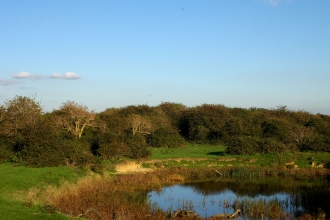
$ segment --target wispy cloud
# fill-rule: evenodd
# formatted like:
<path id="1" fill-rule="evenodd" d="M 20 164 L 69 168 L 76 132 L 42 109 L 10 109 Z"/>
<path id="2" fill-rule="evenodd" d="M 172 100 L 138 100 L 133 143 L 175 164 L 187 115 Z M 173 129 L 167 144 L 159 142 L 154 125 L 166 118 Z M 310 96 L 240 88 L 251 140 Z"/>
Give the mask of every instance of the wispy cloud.
<path id="1" fill-rule="evenodd" d="M 43 77 L 39 75 L 29 73 L 29 72 L 22 71 L 22 72 L 17 73 L 12 75 L 13 78 L 19 79 L 23 79 L 27 78 L 32 79 L 42 79 Z"/>
<path id="2" fill-rule="evenodd" d="M 77 79 L 81 78 L 81 76 L 73 72 L 67 72 L 64 74 L 59 74 L 55 73 L 51 75 L 51 78 L 64 79 L 74 80 Z"/>
<path id="3" fill-rule="evenodd" d="M 0 79 L 0 85 L 5 86 L 9 86 L 16 83 L 17 82 L 12 81 L 14 80 Z"/>
<path id="4" fill-rule="evenodd" d="M 0 85 L 4 86 L 8 86 L 14 84 L 15 84 L 15 82 L 11 80 L 1 79 L 0 81 Z"/>
<path id="5" fill-rule="evenodd" d="M 13 78 L 16 79 L 45 79 L 49 78 L 58 79 L 64 79 L 73 80 L 80 79 L 81 77 L 81 76 L 73 72 L 67 72 L 64 74 L 53 73 L 50 77 L 45 77 L 41 75 L 33 74 L 30 73 L 25 71 L 23 71 L 12 75 Z M 0 83 L 2 85 L 7 85 L 14 84 L 14 81 L 6 80 L 1 80 Z"/>

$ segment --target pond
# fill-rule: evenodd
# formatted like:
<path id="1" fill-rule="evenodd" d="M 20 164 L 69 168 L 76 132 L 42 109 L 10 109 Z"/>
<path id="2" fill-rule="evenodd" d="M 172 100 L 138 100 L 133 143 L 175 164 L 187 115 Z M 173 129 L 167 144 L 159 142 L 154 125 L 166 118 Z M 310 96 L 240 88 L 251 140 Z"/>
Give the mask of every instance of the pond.
<path id="1" fill-rule="evenodd" d="M 158 207 L 164 211 L 173 212 L 178 209 L 187 210 L 193 210 L 199 215 L 205 218 L 216 214 L 223 213 L 231 214 L 237 209 L 241 209 L 241 213 L 239 219 L 260 218 L 271 219 L 280 212 L 284 212 L 287 218 L 295 218 L 303 213 L 307 213 L 315 215 L 323 210 L 328 218 L 330 215 L 330 190 L 328 182 L 306 183 L 296 182 L 289 180 L 273 180 L 257 181 L 257 183 L 240 181 L 226 180 L 215 180 L 211 181 L 187 183 L 169 186 L 163 188 L 159 191 L 152 191 L 148 193 L 149 201 L 153 208 Z"/>

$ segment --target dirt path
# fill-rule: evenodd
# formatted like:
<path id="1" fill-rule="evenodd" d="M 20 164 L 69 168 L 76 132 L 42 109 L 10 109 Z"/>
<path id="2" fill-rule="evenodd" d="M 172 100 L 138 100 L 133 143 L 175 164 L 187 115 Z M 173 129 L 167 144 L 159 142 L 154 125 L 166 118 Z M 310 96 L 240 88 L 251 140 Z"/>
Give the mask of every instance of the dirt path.
<path id="1" fill-rule="evenodd" d="M 121 163 L 116 165 L 116 169 L 117 173 L 122 174 L 134 173 L 139 172 L 151 172 L 155 170 L 151 168 L 143 168 L 141 162 L 131 161 L 126 161 L 128 162 Z"/>
<path id="2" fill-rule="evenodd" d="M 116 165 L 116 170 L 118 174 L 125 174 L 141 172 L 151 172 L 155 170 L 157 168 L 146 168 L 142 167 L 142 164 L 148 164 L 146 163 L 153 164 L 159 162 L 170 161 L 174 161 L 179 162 L 183 160 L 188 161 L 193 161 L 210 160 L 207 158 L 168 158 L 166 159 L 158 159 L 139 161 L 127 161 Z"/>

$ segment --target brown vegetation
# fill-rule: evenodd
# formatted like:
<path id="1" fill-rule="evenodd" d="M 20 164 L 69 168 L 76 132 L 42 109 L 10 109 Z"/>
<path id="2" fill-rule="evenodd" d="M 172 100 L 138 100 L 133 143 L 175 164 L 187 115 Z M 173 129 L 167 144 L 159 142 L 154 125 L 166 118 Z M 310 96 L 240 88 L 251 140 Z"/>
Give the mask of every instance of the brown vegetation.
<path id="1" fill-rule="evenodd" d="M 177 182 L 216 178 L 245 178 L 252 173 L 256 176 L 264 177 L 271 176 L 283 176 L 297 179 L 301 174 L 305 180 L 306 178 L 315 179 L 326 179 L 330 174 L 329 170 L 313 169 L 300 169 L 299 175 L 291 170 L 286 169 L 280 170 L 273 169 L 245 168 L 229 167 L 220 169 L 221 175 L 214 169 L 185 169 L 179 168 L 165 169 L 161 169 L 151 173 L 139 173 L 128 175 L 121 175 L 112 178 L 106 175 L 91 175 L 79 180 L 77 183 L 67 183 L 63 184 L 59 187 L 50 187 L 43 192 L 31 193 L 33 195 L 38 195 L 39 202 L 46 204 L 53 209 L 61 212 L 73 217 L 85 217 L 91 219 L 123 219 L 127 220 L 132 219 L 166 219 L 166 213 L 150 206 L 147 202 L 146 191 L 161 189 L 163 185 L 176 183 Z M 255 207 L 251 205 L 250 213 L 256 217 L 260 215 L 257 203 Z M 275 213 L 285 216 L 282 211 L 276 209 Z"/>

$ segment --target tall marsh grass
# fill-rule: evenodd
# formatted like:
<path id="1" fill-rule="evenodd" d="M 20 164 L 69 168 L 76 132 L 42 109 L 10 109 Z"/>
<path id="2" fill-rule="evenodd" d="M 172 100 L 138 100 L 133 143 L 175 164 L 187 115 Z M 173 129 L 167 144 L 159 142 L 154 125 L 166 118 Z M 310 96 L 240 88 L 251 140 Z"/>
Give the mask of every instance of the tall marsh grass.
<path id="1" fill-rule="evenodd" d="M 110 219 L 122 220 L 138 219 L 166 219 L 166 213 L 148 204 L 147 192 L 151 190 L 160 190 L 162 186 L 184 181 L 191 181 L 204 180 L 218 178 L 230 178 L 241 179 L 274 177 L 279 176 L 291 177 L 295 179 L 303 178 L 308 179 L 319 179 L 326 180 L 329 176 L 329 170 L 308 170 L 301 169 L 298 174 L 289 169 L 281 170 L 264 168 L 242 167 L 228 167 L 221 169 L 217 169 L 203 168 L 199 169 L 181 168 L 163 169 L 150 173 L 142 173 L 110 177 L 105 173 L 102 175 L 90 175 L 80 179 L 75 183 L 65 183 L 58 187 L 49 187 L 41 192 L 35 189 L 29 194 L 37 198 L 30 198 L 31 201 L 40 203 L 73 217 L 84 217 L 90 219 L 100 219 L 105 220 Z M 246 210 L 247 216 L 257 219 L 261 216 L 269 215 L 269 218 L 286 216 L 283 210 L 275 203 L 259 201 L 255 202 L 249 201 L 243 201 L 236 204 Z"/>
<path id="2" fill-rule="evenodd" d="M 248 199 L 246 198 L 242 200 L 235 200 L 234 203 L 235 209 L 241 209 L 241 215 L 243 218 L 254 219 L 286 219 L 291 220 L 289 219 L 294 219 L 293 215 L 290 213 L 286 213 L 284 209 L 284 205 L 280 201 L 275 198 L 275 199 L 268 200 L 260 198 L 258 199 Z"/>

